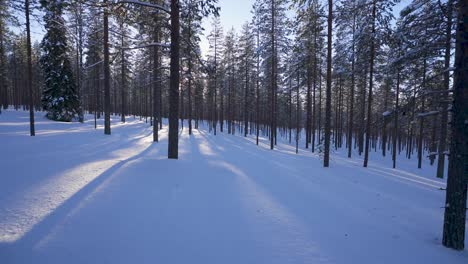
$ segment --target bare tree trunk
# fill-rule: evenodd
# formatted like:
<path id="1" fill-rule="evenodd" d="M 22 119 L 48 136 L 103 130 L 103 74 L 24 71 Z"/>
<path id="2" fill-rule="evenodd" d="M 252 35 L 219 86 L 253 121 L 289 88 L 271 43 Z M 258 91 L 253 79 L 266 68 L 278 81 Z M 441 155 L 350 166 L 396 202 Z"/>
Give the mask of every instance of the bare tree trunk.
<path id="1" fill-rule="evenodd" d="M 306 112 L 306 139 L 305 141 L 306 145 L 305 145 L 307 150 L 309 147 L 309 143 L 311 140 L 311 113 L 312 109 L 311 94 L 311 86 L 310 73 L 310 69 L 311 65 L 310 60 L 308 60 L 307 77 L 307 88 L 306 107 L 307 107 Z"/>
<path id="2" fill-rule="evenodd" d="M 249 82 L 249 74 L 248 63 L 248 59 L 246 56 L 245 68 L 246 66 L 245 72 L 245 76 L 246 80 L 245 80 L 244 107 L 244 137 L 247 137 L 248 131 L 248 100 Z"/>
<path id="3" fill-rule="evenodd" d="M 387 120 L 386 116 L 383 116 L 382 136 L 382 154 L 384 158 L 386 155 L 387 136 Z M 384 99 L 384 110 L 387 111 L 388 105 L 388 95 L 390 87 L 389 86 L 388 80 L 387 78 L 385 86 Z"/>
<path id="4" fill-rule="evenodd" d="M 189 135 L 192 135 L 192 54 L 189 47 L 188 52 L 188 92 L 188 106 L 187 113 L 188 117 Z M 187 41 L 191 41 L 192 37 L 192 21 L 191 23 L 192 14 L 189 15 L 188 30 L 188 36 L 189 40 Z M 189 12 L 192 12 L 191 7 Z"/>
<path id="5" fill-rule="evenodd" d="M 257 52 L 257 57 L 256 76 L 256 145 L 259 145 L 259 140 L 260 120 L 260 97 L 259 82 L 260 78 L 259 74 L 260 70 L 260 55 L 258 51 Z M 257 37 L 256 35 L 257 41 L 257 50 L 260 44 L 260 38 L 258 30 L 257 31 Z"/>
<path id="6" fill-rule="evenodd" d="M 289 144 L 291 144 L 292 138 L 291 140 L 292 132 L 292 78 L 289 78 L 289 103 L 288 120 Z"/>
<path id="7" fill-rule="evenodd" d="M 312 115 L 311 142 L 311 146 L 312 152 L 315 152 L 316 130 L 316 96 L 317 76 L 317 68 L 318 64 L 317 53 L 318 52 L 317 45 L 317 36 L 318 34 L 317 25 L 315 25 L 314 36 L 314 60 L 313 79 L 314 77 L 313 83 L 312 102 L 313 104 Z"/>
<path id="8" fill-rule="evenodd" d="M 456 69 L 454 75 L 454 92 L 453 115 L 451 125 L 452 137 L 450 149 L 448 177 L 446 195 L 443 237 L 443 246 L 463 251 L 464 247 L 466 218 L 468 170 L 468 37 L 466 32 L 468 32 L 468 1 L 459 1 L 458 17 L 456 41 L 455 64 Z"/>
<path id="9" fill-rule="evenodd" d="M 331 89 L 332 81 L 331 77 L 332 71 L 332 33 L 333 17 L 332 19 L 333 13 L 333 0 L 328 0 L 329 9 L 328 12 L 328 32 L 327 55 L 327 78 L 326 101 L 326 107 L 325 130 L 325 137 L 324 160 L 324 167 L 329 167 L 330 138 L 331 126 L 330 121 L 331 123 Z"/>
<path id="10" fill-rule="evenodd" d="M 104 10 L 104 17 L 103 21 L 104 29 L 103 35 L 104 34 L 103 42 L 104 50 L 104 111 L 105 116 L 104 125 L 105 125 L 104 130 L 104 134 L 109 135 L 111 134 L 110 113 L 111 109 L 110 108 L 110 68 L 109 63 L 110 65 L 109 58 L 109 36 L 108 15 L 108 11 L 107 0 L 103 0 Z"/>
<path id="11" fill-rule="evenodd" d="M 160 111 L 161 99 L 161 79 L 162 79 L 160 67 L 160 63 L 159 47 L 155 46 L 153 53 L 153 85 L 153 142 L 159 142 L 159 130 L 161 115 Z M 154 39 L 155 43 L 159 43 L 160 39 L 159 18 L 155 17 L 156 26 L 153 33 L 154 35 Z"/>
<path id="12" fill-rule="evenodd" d="M 373 90 L 372 92 L 373 86 L 374 60 L 375 54 L 375 36 L 376 28 L 375 30 L 376 8 L 376 0 L 373 1 L 372 18 L 372 34 L 371 38 L 370 61 L 370 68 L 369 83 L 368 106 L 368 111 L 367 115 L 368 115 L 366 128 L 366 132 L 365 153 L 364 162 L 363 166 L 367 168 L 369 156 L 369 149 L 371 133 L 372 102 Z"/>
<path id="13" fill-rule="evenodd" d="M 419 137 L 418 138 L 418 168 L 422 168 L 423 145 L 423 141 L 424 123 L 424 117 L 420 115 Z M 425 89 L 426 87 L 426 70 L 427 64 L 426 59 L 424 59 L 423 66 L 423 73 L 422 88 Z M 424 113 L 425 109 L 425 98 L 423 95 L 421 99 L 422 103 L 421 112 Z"/>
<path id="14" fill-rule="evenodd" d="M 299 124 L 300 118 L 300 104 L 299 85 L 299 72 L 297 75 L 296 94 L 296 154 L 298 154 L 299 141 L 300 129 L 300 122 Z"/>
<path id="15" fill-rule="evenodd" d="M 169 105 L 169 133 L 168 156 L 169 159 L 178 159 L 178 126 L 179 104 L 179 82 L 180 79 L 179 66 L 180 31 L 180 23 L 179 19 L 180 15 L 179 8 L 179 0 L 171 0 L 171 46 L 170 78 Z"/>
<path id="16" fill-rule="evenodd" d="M 276 74 L 275 47 L 275 0 L 272 0 L 271 13 L 272 17 L 271 32 L 271 40 L 272 50 L 271 59 L 272 57 L 271 66 L 271 87 L 270 118 L 270 126 L 271 130 L 270 139 L 270 149 L 273 150 L 274 148 L 274 141 L 276 126 L 275 128 L 275 123 L 274 119 L 276 118 L 275 113 L 275 91 L 276 91 L 275 87 L 276 83 L 275 78 L 276 78 Z"/>
<path id="17" fill-rule="evenodd" d="M 126 108 L 126 104 L 125 99 L 126 101 L 125 94 L 126 90 L 125 75 L 125 51 L 123 48 L 121 51 L 121 122 L 125 123 Z M 120 24 L 121 32 L 121 46 L 124 47 L 124 22 L 122 17 L 121 26 Z"/>
<path id="18" fill-rule="evenodd" d="M 396 94 L 396 100 L 394 114 L 394 127 L 393 136 L 392 140 L 393 140 L 392 158 L 393 164 L 393 168 L 396 168 L 396 161 L 397 145 L 398 129 L 398 125 L 399 107 L 399 103 L 400 83 L 400 69 L 397 65 L 397 75 Z"/>
<path id="19" fill-rule="evenodd" d="M 35 136 L 35 131 L 34 112 L 33 99 L 34 97 L 32 83 L 32 58 L 31 43 L 30 20 L 30 4 L 29 0 L 25 0 L 25 14 L 26 20 L 27 42 L 27 64 L 28 70 L 27 68 L 28 76 L 27 83 L 29 95 L 29 103 L 30 125 L 30 136 Z"/>
<path id="20" fill-rule="evenodd" d="M 437 176 L 439 178 L 443 178 L 444 174 L 445 160 L 446 142 L 447 136 L 448 112 L 446 111 L 448 106 L 447 101 L 448 100 L 447 95 L 443 92 L 441 100 L 441 112 L 440 129 L 439 136 L 438 153 Z M 448 0 L 447 5 L 447 22 L 446 29 L 445 52 L 445 63 L 444 65 L 445 69 L 443 87 L 445 91 L 449 90 L 450 86 L 450 73 L 447 69 L 450 67 L 451 47 L 452 23 L 453 0 Z"/>

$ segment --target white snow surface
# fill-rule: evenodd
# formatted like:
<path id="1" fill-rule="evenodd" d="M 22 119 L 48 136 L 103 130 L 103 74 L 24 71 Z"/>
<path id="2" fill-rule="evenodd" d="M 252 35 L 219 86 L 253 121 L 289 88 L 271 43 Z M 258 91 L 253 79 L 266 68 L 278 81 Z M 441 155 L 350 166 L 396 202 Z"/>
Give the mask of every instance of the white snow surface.
<path id="1" fill-rule="evenodd" d="M 127 124 L 121 124 L 118 117 L 112 117 L 112 136 L 103 135 L 102 119 L 96 131 L 91 115 L 84 124 L 52 122 L 44 118 L 44 113 L 36 113 L 36 137 L 29 137 L 28 112 L 6 110 L 0 116 L 0 263 L 181 263 L 220 264 L 269 263 L 359 263 L 363 264 L 390 263 L 468 263 L 468 252 L 451 250 L 441 246 L 445 193 L 446 181 L 435 178 L 435 169 L 425 160 L 422 171 L 417 169 L 416 161 L 399 157 L 396 170 L 391 168 L 391 157 L 383 158 L 372 151 L 368 169 L 362 167 L 362 160 L 355 152 L 352 159 L 346 158 L 345 149 L 332 154 L 331 168 L 325 169 L 318 155 L 302 148 L 297 155 L 294 148 L 285 142 L 279 143 L 275 151 L 269 150 L 268 140 L 262 137 L 260 146 L 256 146 L 254 137 L 219 133 L 216 137 L 203 128 L 188 136 L 187 125 L 180 135 L 179 160 L 167 160 L 167 126 L 160 132 L 161 142 L 152 144 L 152 129 L 148 123 L 129 117 Z"/>

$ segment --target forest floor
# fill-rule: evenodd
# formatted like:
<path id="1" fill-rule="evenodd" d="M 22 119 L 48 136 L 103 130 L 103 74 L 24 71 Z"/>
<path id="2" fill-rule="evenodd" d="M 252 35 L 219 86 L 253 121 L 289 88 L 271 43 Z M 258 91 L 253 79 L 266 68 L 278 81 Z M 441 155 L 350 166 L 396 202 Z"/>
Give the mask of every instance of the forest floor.
<path id="1" fill-rule="evenodd" d="M 36 113 L 37 137 L 29 137 L 28 112 L 4 111 L 0 116 L 0 263 L 147 263 L 254 264 L 319 263 L 437 263 L 468 264 L 468 251 L 459 252 L 444 248 L 441 244 L 445 181 L 435 178 L 435 168 L 425 162 L 421 171 L 416 168 L 416 161 L 399 157 L 397 169 L 391 169 L 391 158 L 372 152 L 368 169 L 362 167 L 362 159 L 355 154 L 351 160 L 338 151 L 332 154 L 331 168 L 323 169 L 321 158 L 302 147 L 298 155 L 293 147 L 281 142 L 273 152 L 263 137 L 260 147 L 256 146 L 254 138 L 220 133 L 215 136 L 202 129 L 189 136 L 186 128 L 180 133 L 179 160 L 167 160 L 167 126 L 160 132 L 161 142 L 152 144 L 152 128 L 146 123 L 132 117 L 124 125 L 114 116 L 111 136 L 103 136 L 102 119 L 96 131 L 91 115 L 85 123 L 57 123 L 45 119 L 42 113 Z"/>

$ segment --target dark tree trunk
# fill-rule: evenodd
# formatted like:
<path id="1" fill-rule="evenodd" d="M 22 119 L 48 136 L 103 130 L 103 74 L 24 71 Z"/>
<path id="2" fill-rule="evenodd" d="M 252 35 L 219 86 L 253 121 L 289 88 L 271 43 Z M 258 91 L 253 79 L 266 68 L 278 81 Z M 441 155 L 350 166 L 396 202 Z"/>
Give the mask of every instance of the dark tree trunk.
<path id="1" fill-rule="evenodd" d="M 245 68 L 246 66 L 245 73 L 245 78 L 246 78 L 245 82 L 244 101 L 244 137 L 247 137 L 248 131 L 248 105 L 249 107 L 248 101 L 249 83 L 249 74 L 248 63 L 248 59 L 246 56 Z"/>
<path id="2" fill-rule="evenodd" d="M 31 43 L 30 20 L 30 2 L 29 0 L 25 0 L 25 14 L 26 20 L 27 42 L 27 69 L 28 77 L 27 82 L 29 97 L 29 103 L 30 125 L 30 136 L 35 136 L 35 129 L 34 114 L 33 99 L 34 97 L 32 83 L 32 58 Z"/>
<path id="3" fill-rule="evenodd" d="M 160 79 L 162 79 L 161 72 L 160 68 L 159 47 L 155 46 L 153 52 L 153 62 L 154 60 L 153 67 L 153 108 L 153 142 L 159 142 L 159 137 L 158 132 L 159 134 L 160 118 L 161 92 L 161 83 Z M 154 39 L 155 43 L 159 43 L 160 39 L 159 32 L 159 19 L 155 17 L 156 27 L 154 30 Z"/>
<path id="4" fill-rule="evenodd" d="M 170 80 L 169 103 L 169 133 L 168 156 L 169 159 L 178 159 L 178 126 L 179 104 L 179 81 L 180 77 L 179 68 L 179 63 L 180 31 L 180 23 L 179 18 L 180 14 L 179 9 L 179 0 L 171 0 L 171 38 L 170 59 L 171 57 L 170 66 Z"/>
<path id="5" fill-rule="evenodd" d="M 328 32 L 327 55 L 327 76 L 326 99 L 326 107 L 325 130 L 325 137 L 324 160 L 324 167 L 329 167 L 330 138 L 331 126 L 330 121 L 331 123 L 331 88 L 332 82 L 331 78 L 332 70 L 332 25 L 333 1 L 329 0 L 328 3 L 329 7 L 328 12 Z"/>
<path id="6" fill-rule="evenodd" d="M 259 140 L 260 120 L 260 91 L 259 87 L 260 75 L 259 77 L 260 69 L 260 53 L 258 52 L 257 56 L 256 75 L 256 145 L 259 145 Z M 257 50 L 260 44 L 260 38 L 258 30 L 257 31 L 257 37 L 256 35 L 257 41 Z"/>
<path id="7" fill-rule="evenodd" d="M 382 137 L 382 154 L 385 158 L 386 154 L 387 136 L 387 120 L 386 116 L 383 116 Z M 387 82 L 385 86 L 384 105 L 384 110 L 387 111 L 388 105 L 388 97 L 389 89 L 390 89 L 388 81 Z"/>
<path id="8" fill-rule="evenodd" d="M 444 174 L 445 160 L 446 142 L 447 136 L 448 112 L 446 111 L 448 106 L 447 101 L 448 100 L 447 96 L 444 92 L 441 98 L 441 112 L 440 129 L 439 136 L 438 153 L 437 176 L 439 178 L 443 178 Z M 450 68 L 451 46 L 452 24 L 453 0 L 448 0 L 447 5 L 447 22 L 446 29 L 445 52 L 445 63 L 444 67 L 445 67 L 444 79 L 443 88 L 446 92 L 450 87 L 450 73 L 448 70 L 449 66 Z"/>
<path id="9" fill-rule="evenodd" d="M 316 130 L 316 97 L 317 75 L 317 68 L 318 64 L 317 53 L 318 52 L 317 45 L 317 36 L 318 34 L 317 25 L 314 31 L 314 62 L 313 68 L 314 66 L 313 73 L 313 83 L 312 100 L 313 106 L 312 111 L 312 115 L 311 142 L 311 146 L 312 152 L 315 152 Z"/>
<path id="10" fill-rule="evenodd" d="M 126 107 L 126 101 L 125 94 L 126 90 L 125 67 L 125 51 L 123 48 L 121 51 L 121 122 L 125 123 Z M 122 35 L 121 36 L 121 46 L 124 47 L 124 36 L 123 32 L 124 28 L 124 25 L 123 18 L 120 26 Z"/>
<path id="11" fill-rule="evenodd" d="M 423 136 L 424 128 L 424 117 L 420 115 L 419 137 L 418 140 L 418 168 L 422 168 L 423 145 Z M 426 59 L 424 59 L 423 66 L 423 72 L 422 89 L 426 89 L 426 63 L 427 65 Z M 425 109 L 425 98 L 424 96 L 420 99 L 422 99 L 422 103 L 421 112 L 424 113 Z"/>
<path id="12" fill-rule="evenodd" d="M 188 105 L 187 114 L 189 130 L 189 135 L 192 135 L 192 54 L 189 47 L 188 52 L 188 92 Z M 189 31 L 188 36 L 190 42 L 192 38 L 192 30 L 191 13 L 189 16 L 189 20 L 188 31 Z"/>
<path id="13" fill-rule="evenodd" d="M 311 95 L 311 90 L 310 69 L 311 65 L 310 61 L 308 61 L 307 76 L 307 88 L 306 107 L 307 107 L 306 112 L 306 141 L 306 149 L 310 148 L 309 147 L 309 142 L 311 142 L 311 114 L 312 108 Z"/>
<path id="14" fill-rule="evenodd" d="M 296 139 L 295 137 L 296 143 L 296 154 L 298 154 L 299 143 L 300 127 L 300 104 L 299 85 L 299 72 L 297 75 L 296 94 Z"/>
<path id="15" fill-rule="evenodd" d="M 292 78 L 290 78 L 289 81 L 289 103 L 288 120 L 289 144 L 291 144 L 292 138 L 291 140 L 292 132 Z"/>
<path id="16" fill-rule="evenodd" d="M 372 30 L 370 53 L 370 65 L 369 84 L 368 105 L 367 116 L 366 133 L 365 148 L 364 167 L 367 167 L 368 163 L 371 132 L 372 109 L 373 83 L 374 64 L 375 50 L 375 35 L 376 31 L 375 27 L 376 13 L 376 0 L 373 1 L 372 16 Z"/>
<path id="17" fill-rule="evenodd" d="M 393 168 L 396 168 L 396 163 L 397 145 L 398 129 L 399 119 L 398 121 L 399 113 L 399 103 L 400 83 L 400 69 L 397 65 L 397 73 L 396 94 L 396 100 L 394 114 L 394 124 L 393 139 L 392 137 L 393 143 L 392 154 Z"/>
<path id="18" fill-rule="evenodd" d="M 276 64 L 275 51 L 276 53 L 275 46 L 275 0 L 272 0 L 271 5 L 271 12 L 272 18 L 271 23 L 271 40 L 272 50 L 271 59 L 272 57 L 271 66 L 271 86 L 270 119 L 270 126 L 271 130 L 270 137 L 270 149 L 273 150 L 275 142 L 274 141 L 276 127 L 275 126 L 275 104 L 276 78 Z"/>
<path id="19" fill-rule="evenodd" d="M 468 34 L 468 1 L 459 1 L 459 5 L 456 40 L 455 65 L 456 69 L 454 75 L 454 92 L 453 115 L 451 125 L 452 137 L 450 149 L 448 177 L 446 195 L 443 237 L 443 245 L 457 250 L 464 250 L 466 216 L 468 165 Z"/>
<path id="20" fill-rule="evenodd" d="M 103 42 L 104 52 L 104 111 L 105 116 L 104 125 L 105 125 L 104 130 L 104 134 L 109 135 L 111 134 L 110 113 L 111 109 L 110 108 L 110 68 L 109 63 L 110 65 L 109 52 L 109 37 L 108 14 L 108 9 L 107 0 L 103 0 L 104 9 L 103 28 L 104 26 L 103 38 L 104 44 Z"/>

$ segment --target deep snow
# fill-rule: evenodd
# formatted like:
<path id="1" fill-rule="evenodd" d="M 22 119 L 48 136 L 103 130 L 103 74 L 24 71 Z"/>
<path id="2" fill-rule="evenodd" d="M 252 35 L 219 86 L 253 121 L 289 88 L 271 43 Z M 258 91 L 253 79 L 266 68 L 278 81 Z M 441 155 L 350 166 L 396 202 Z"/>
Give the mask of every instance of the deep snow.
<path id="1" fill-rule="evenodd" d="M 265 138 L 259 148 L 253 138 L 221 134 L 214 136 L 202 129 L 190 137 L 185 129 L 180 133 L 180 160 L 167 160 L 167 127 L 161 130 L 161 143 L 152 143 L 152 128 L 146 123 L 129 117 L 127 124 L 122 124 L 114 117 L 111 136 L 104 136 L 102 126 L 95 130 L 93 120 L 83 123 L 56 123 L 43 118 L 43 113 L 36 113 L 37 137 L 29 137 L 28 112 L 4 111 L 0 116 L 0 263 L 234 263 L 362 263 L 468 263 L 468 251 L 459 252 L 441 247 L 443 213 L 445 180 L 435 179 L 435 169 L 424 162 L 422 171 L 416 168 L 416 161 L 399 157 L 398 169 L 391 169 L 391 158 L 381 158 L 380 153 L 372 153 L 368 169 L 362 168 L 362 160 L 355 156 L 348 160 L 341 151 L 333 154 L 331 168 L 324 169 L 318 156 L 302 148 L 296 156 L 294 147 L 281 143 L 277 150 L 271 151 Z"/>

